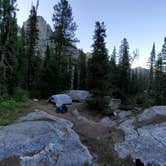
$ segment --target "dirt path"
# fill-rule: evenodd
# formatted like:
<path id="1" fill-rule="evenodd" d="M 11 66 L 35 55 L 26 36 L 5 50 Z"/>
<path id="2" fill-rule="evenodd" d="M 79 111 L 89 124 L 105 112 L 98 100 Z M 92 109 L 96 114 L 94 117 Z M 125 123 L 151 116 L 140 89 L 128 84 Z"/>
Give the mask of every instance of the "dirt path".
<path id="1" fill-rule="evenodd" d="M 31 106 L 30 111 L 44 111 L 52 115 L 62 118 L 66 119 L 72 122 L 74 125 L 73 129 L 78 133 L 83 144 L 85 144 L 89 149 L 94 158 L 95 161 L 99 163 L 106 163 L 111 165 L 112 166 L 131 166 L 133 165 L 129 156 L 127 159 L 122 161 L 123 160 L 118 159 L 117 154 L 114 150 L 113 147 L 115 142 L 120 142 L 124 140 L 124 133 L 120 130 L 118 130 L 112 127 L 102 125 L 99 122 L 102 117 L 101 115 L 97 114 L 91 110 L 88 110 L 85 103 L 74 103 L 69 107 L 69 111 L 67 113 L 63 114 L 58 114 L 55 112 L 55 108 L 53 105 L 49 104 L 45 101 L 42 101 L 38 102 L 33 102 L 32 107 Z M 76 115 L 72 112 L 77 108 L 79 115 Z"/>

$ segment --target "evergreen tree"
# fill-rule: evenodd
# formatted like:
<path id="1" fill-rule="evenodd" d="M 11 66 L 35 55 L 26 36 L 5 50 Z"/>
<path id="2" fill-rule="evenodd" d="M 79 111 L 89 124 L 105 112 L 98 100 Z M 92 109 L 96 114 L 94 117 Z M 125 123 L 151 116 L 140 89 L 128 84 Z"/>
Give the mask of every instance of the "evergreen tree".
<path id="1" fill-rule="evenodd" d="M 164 90 L 163 87 L 163 83 L 165 84 L 163 81 L 163 75 L 162 68 L 163 64 L 162 55 L 161 53 L 159 54 L 158 55 L 156 63 L 156 67 L 155 72 L 156 70 L 155 77 L 155 94 L 154 92 L 155 96 L 155 103 L 158 104 L 162 104 L 163 96 L 163 94 L 162 96 Z"/>
<path id="2" fill-rule="evenodd" d="M 130 64 L 129 46 L 128 42 L 126 38 L 125 37 L 122 41 L 120 48 L 120 55 L 118 69 L 119 67 L 119 86 L 120 90 L 124 96 L 124 94 L 128 95 L 129 93 L 130 77 L 130 73 L 131 69 Z"/>
<path id="3" fill-rule="evenodd" d="M 81 50 L 80 52 L 79 61 L 79 77 L 78 75 L 79 81 L 79 89 L 86 89 L 87 87 L 87 79 L 86 81 L 87 77 L 87 58 L 85 53 Z"/>
<path id="4" fill-rule="evenodd" d="M 74 66 L 74 70 L 73 77 L 74 75 L 73 85 L 73 89 L 78 89 L 79 85 L 79 77 L 78 79 L 79 75 L 79 71 L 78 67 L 79 69 L 78 65 L 78 61 Z"/>
<path id="5" fill-rule="evenodd" d="M 159 56 L 158 57 L 156 63 L 155 72 L 156 70 L 155 75 L 155 94 L 154 92 L 155 96 L 155 104 L 162 105 L 166 104 L 166 83 L 165 85 L 166 79 L 166 73 L 165 75 L 166 67 L 166 37 L 164 40 L 164 44 L 163 44 L 161 53 L 157 55 Z"/>
<path id="6" fill-rule="evenodd" d="M 88 75 L 89 89 L 92 90 L 97 93 L 101 93 L 103 94 L 107 93 L 108 75 L 108 64 L 109 60 L 108 56 L 108 52 L 106 48 L 105 37 L 106 39 L 106 29 L 103 21 L 101 24 L 100 22 L 96 22 L 95 29 L 95 33 L 93 38 L 94 42 L 92 46 L 93 48 L 92 57 L 93 58 L 89 59 L 89 67 L 88 65 L 89 70 Z"/>
<path id="7" fill-rule="evenodd" d="M 42 76 L 41 83 L 41 92 L 43 97 L 49 96 L 50 95 L 55 91 L 57 91 L 53 88 L 55 88 L 54 81 L 56 80 L 52 80 L 55 78 L 54 74 L 55 76 L 54 68 L 55 70 L 55 65 L 53 63 L 52 56 L 52 52 L 49 46 L 47 44 L 46 53 L 45 51 L 45 56 L 42 70 L 42 74 L 41 78 Z"/>
<path id="8" fill-rule="evenodd" d="M 125 50 L 129 55 L 129 44 L 126 38 L 124 38 L 121 42 L 121 44 L 119 50 L 119 63 L 121 63 L 124 55 L 125 54 Z"/>
<path id="9" fill-rule="evenodd" d="M 162 52 L 163 59 L 166 59 L 166 36 L 164 39 L 164 45 L 163 43 L 161 54 Z"/>
<path id="10" fill-rule="evenodd" d="M 16 79 L 15 81 L 16 75 L 16 73 L 15 73 L 17 65 L 16 57 L 17 55 L 17 31 L 16 12 L 16 0 L 1 0 L 0 3 L 0 96 L 4 96 L 12 93 L 13 89 L 16 85 Z"/>
<path id="11" fill-rule="evenodd" d="M 20 88 L 27 89 L 27 67 L 28 61 L 27 63 L 26 47 L 26 41 L 25 30 L 23 26 L 20 30 L 20 34 L 18 42 L 18 49 L 19 51 L 17 56 L 18 62 L 17 71 L 17 75 L 18 83 L 17 83 Z"/>
<path id="12" fill-rule="evenodd" d="M 117 86 L 117 77 L 118 71 L 116 63 L 117 55 L 116 49 L 115 46 L 111 55 L 111 58 L 109 64 L 109 81 L 110 89 L 112 89 L 112 95 L 115 96 L 116 96 L 116 92 L 118 87 Z"/>
<path id="13" fill-rule="evenodd" d="M 57 89 L 62 90 L 69 88 L 70 84 L 70 77 L 72 65 L 70 64 L 72 60 L 71 61 L 71 56 L 68 51 L 70 46 L 74 46 L 72 45 L 77 41 L 75 37 L 75 32 L 77 27 L 72 14 L 72 9 L 67 0 L 60 0 L 60 2 L 54 6 L 53 22 L 54 24 L 54 32 L 52 38 L 52 39 L 54 43 L 54 62 L 56 66 L 56 79 L 55 86 L 57 86 Z"/>
<path id="14" fill-rule="evenodd" d="M 154 74 L 155 60 L 156 56 L 155 47 L 155 43 L 153 43 L 153 45 L 151 53 L 149 60 L 150 65 L 149 80 L 149 85 L 148 92 L 149 90 L 149 95 L 153 95 L 150 93 L 153 91 L 154 81 Z"/>
<path id="15" fill-rule="evenodd" d="M 111 57 L 111 62 L 113 62 L 116 66 L 116 62 L 117 56 L 116 47 L 114 47 Z"/>
<path id="16" fill-rule="evenodd" d="M 163 44 L 161 53 L 162 55 L 161 54 L 162 58 L 162 62 L 163 70 L 166 71 L 166 36 L 164 39 L 164 44 Z"/>
<path id="17" fill-rule="evenodd" d="M 28 90 L 33 90 L 31 89 L 35 88 L 36 84 L 35 80 L 37 72 L 35 71 L 38 66 L 38 65 L 36 66 L 37 63 L 39 59 L 39 57 L 37 57 L 37 48 L 38 36 L 37 19 L 37 14 L 38 2 L 36 6 L 36 8 L 33 4 L 32 7 L 30 11 L 30 14 L 26 31 L 26 44 L 27 50 L 26 50 L 28 66 L 27 69 L 27 84 Z"/>

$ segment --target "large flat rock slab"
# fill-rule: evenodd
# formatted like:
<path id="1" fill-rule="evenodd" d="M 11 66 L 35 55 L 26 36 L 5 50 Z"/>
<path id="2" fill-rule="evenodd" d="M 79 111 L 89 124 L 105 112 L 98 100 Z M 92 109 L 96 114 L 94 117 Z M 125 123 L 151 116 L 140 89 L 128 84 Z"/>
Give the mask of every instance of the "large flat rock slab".
<path id="1" fill-rule="evenodd" d="M 65 93 L 67 94 L 71 97 L 73 101 L 84 101 L 89 97 L 92 95 L 87 91 L 83 90 L 70 90 Z"/>
<path id="2" fill-rule="evenodd" d="M 129 119 L 120 124 L 119 128 L 123 130 L 125 134 L 125 138 L 124 142 L 119 143 L 115 144 L 115 150 L 119 153 L 119 157 L 123 159 L 129 155 L 131 155 L 133 159 L 140 159 L 146 165 L 149 163 L 153 163 L 157 164 L 161 166 L 165 166 L 166 162 L 166 122 L 162 122 L 150 124 L 136 128 L 135 124 L 139 119 L 139 122 L 144 121 L 151 119 L 152 119 L 156 116 L 160 115 L 161 116 L 165 116 L 166 114 L 166 107 L 162 106 L 158 107 L 153 107 L 149 109 L 147 109 L 141 114 L 134 118 Z"/>
<path id="3" fill-rule="evenodd" d="M 9 126 L 1 127 L 0 138 L 0 161 L 15 156 L 19 158 L 21 166 L 64 166 L 82 166 L 86 162 L 92 163 L 92 157 L 89 152 L 87 148 L 83 145 L 81 143 L 78 136 L 72 129 L 72 123 L 66 120 L 54 117 L 44 112 L 34 112 L 18 120 L 18 122 Z"/>
<path id="4" fill-rule="evenodd" d="M 153 107 L 152 107 L 148 109 L 146 109 L 143 113 L 138 116 L 138 120 L 141 121 L 143 121 L 151 119 L 158 115 L 166 116 L 166 106 L 155 106 Z"/>

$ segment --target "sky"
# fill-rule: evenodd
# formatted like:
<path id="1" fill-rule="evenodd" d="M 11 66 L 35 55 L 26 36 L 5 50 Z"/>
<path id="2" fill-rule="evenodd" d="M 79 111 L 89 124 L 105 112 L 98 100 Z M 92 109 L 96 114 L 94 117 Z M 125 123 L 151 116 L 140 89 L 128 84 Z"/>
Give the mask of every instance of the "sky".
<path id="1" fill-rule="evenodd" d="M 92 47 L 95 22 L 98 21 L 104 21 L 107 29 L 107 35 L 106 44 L 110 54 L 111 54 L 114 46 L 118 49 L 121 42 L 124 37 L 126 37 L 129 43 L 131 56 L 133 55 L 133 51 L 137 49 L 139 50 L 139 57 L 133 62 L 133 67 L 139 67 L 137 66 L 147 67 L 148 58 L 152 49 L 153 41 L 156 45 L 156 53 L 160 52 L 163 44 L 164 38 L 166 35 L 166 17 L 165 12 L 166 0 L 68 0 L 72 8 L 74 19 L 78 26 L 76 33 L 77 38 L 81 41 L 77 45 L 78 48 L 82 48 L 86 52 L 92 52 Z M 59 0 L 39 0 L 39 5 L 38 14 L 44 17 L 51 27 L 53 27 L 52 18 L 53 10 L 53 6 L 59 2 Z M 36 0 L 17 0 L 18 8 L 19 10 L 17 14 L 18 24 L 21 26 L 24 21 L 27 20 L 32 3 L 36 4 Z"/>

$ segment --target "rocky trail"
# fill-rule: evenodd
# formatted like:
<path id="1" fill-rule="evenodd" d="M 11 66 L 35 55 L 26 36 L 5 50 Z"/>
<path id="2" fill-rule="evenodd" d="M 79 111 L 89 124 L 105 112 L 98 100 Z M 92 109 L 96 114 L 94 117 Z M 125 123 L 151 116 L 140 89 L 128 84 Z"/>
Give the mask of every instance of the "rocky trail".
<path id="1" fill-rule="evenodd" d="M 158 164 L 161 166 L 165 166 L 166 162 L 166 107 L 152 107 L 152 108 L 137 112 L 133 111 L 118 111 L 115 117 L 103 117 L 92 110 L 88 109 L 85 103 L 73 103 L 70 107 L 68 112 L 64 114 L 57 114 L 53 105 L 49 104 L 45 101 L 37 101 L 39 102 L 34 102 L 31 108 L 29 108 L 28 112 L 33 112 L 22 118 L 15 124 L 5 127 L 1 127 L 1 131 L 4 130 L 4 132 L 11 133 L 9 132 L 16 129 L 20 134 L 14 135 L 7 134 L 11 137 L 9 138 L 16 137 L 15 140 L 20 139 L 19 136 L 25 139 L 27 143 L 20 142 L 18 146 L 22 147 L 21 143 L 26 147 L 28 144 L 29 151 L 22 152 L 17 149 L 17 151 L 7 149 L 6 151 L 0 150 L 0 165 L 5 165 L 10 166 L 10 162 L 13 166 L 22 165 L 26 165 L 30 164 L 36 166 L 43 164 L 43 166 L 50 165 L 58 165 L 62 166 L 66 164 L 64 160 L 70 165 L 74 165 L 76 163 L 81 166 L 85 162 L 87 161 L 93 165 L 92 163 L 110 163 L 111 166 L 133 166 L 135 159 L 140 159 L 146 165 L 149 163 Z M 0 137 L 0 142 L 4 142 L 0 143 L 0 147 L 9 147 L 14 149 L 16 147 L 11 146 L 9 142 L 5 142 L 3 137 L 3 133 L 1 132 Z M 34 131 L 28 135 L 28 139 L 25 138 L 26 134 L 26 129 L 31 131 L 34 126 Z M 68 152 L 63 151 L 62 149 L 67 149 Z M 60 135 L 56 135 L 55 133 L 60 133 Z M 29 147 L 29 142 L 30 144 L 33 147 Z M 37 124 L 37 132 L 35 129 Z M 54 139 L 58 140 L 58 144 Z M 47 155 L 47 159 L 43 157 Z M 40 141 L 40 144 L 36 143 Z M 72 160 L 68 159 L 72 157 Z M 78 160 L 74 159 L 78 157 Z M 9 139 L 8 141 L 13 142 Z M 24 130 L 22 127 L 23 124 Z"/>

